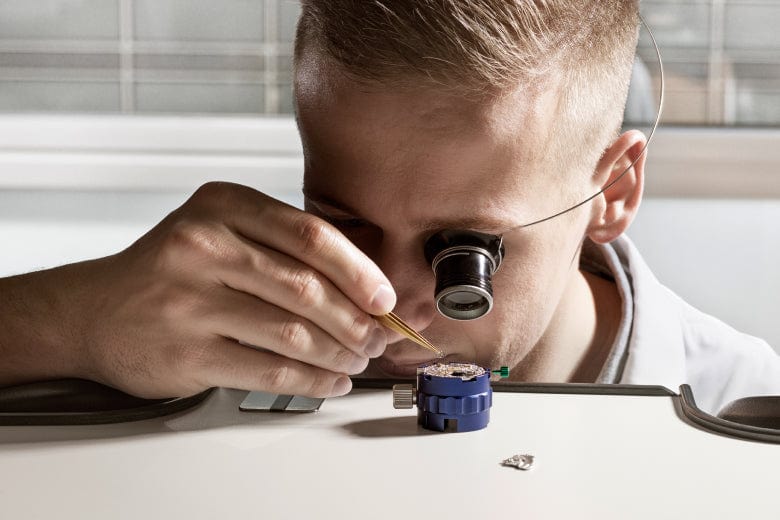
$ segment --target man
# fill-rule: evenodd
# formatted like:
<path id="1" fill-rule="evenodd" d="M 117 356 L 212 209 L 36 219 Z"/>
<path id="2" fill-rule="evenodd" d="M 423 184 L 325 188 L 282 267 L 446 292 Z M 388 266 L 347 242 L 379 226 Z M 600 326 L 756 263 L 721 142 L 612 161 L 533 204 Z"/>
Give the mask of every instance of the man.
<path id="1" fill-rule="evenodd" d="M 240 185 L 208 184 L 126 251 L 110 257 L 0 281 L 2 327 L 0 381 L 7 384 L 52 377 L 75 376 L 93 379 L 145 397 L 191 394 L 213 385 L 330 397 L 350 391 L 349 374 L 408 376 L 431 355 L 379 326 L 371 316 L 394 311 L 445 351 L 448 359 L 511 367 L 514 380 L 662 384 L 672 388 L 689 381 L 702 404 L 714 410 L 741 394 L 780 393 L 780 363 L 769 347 L 691 309 L 657 283 L 623 234 L 636 214 L 642 196 L 645 136 L 635 130 L 618 135 L 638 33 L 638 2 L 622 0 L 415 0 L 403 1 L 305 0 L 296 39 L 295 100 L 305 156 L 306 214 Z M 507 256 L 493 280 L 495 305 L 491 314 L 473 321 L 456 322 L 438 315 L 432 302 L 434 275 L 422 252 L 426 239 L 443 229 L 464 229 L 503 236 Z M 619 181 L 588 203 L 540 224 L 523 226 L 569 208 L 615 181 Z"/>

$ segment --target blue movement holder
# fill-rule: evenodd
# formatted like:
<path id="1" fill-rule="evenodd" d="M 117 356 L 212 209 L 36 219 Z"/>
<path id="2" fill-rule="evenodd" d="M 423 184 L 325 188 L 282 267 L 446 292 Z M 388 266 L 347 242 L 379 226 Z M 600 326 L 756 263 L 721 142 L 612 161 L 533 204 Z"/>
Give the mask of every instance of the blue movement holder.
<path id="1" fill-rule="evenodd" d="M 492 403 L 492 390 L 490 384 L 490 372 L 486 371 L 470 380 L 464 380 L 459 377 L 445 377 L 421 373 L 417 377 L 417 396 L 418 422 L 422 427 L 430 430 L 464 432 L 483 429 L 488 425 Z"/>
<path id="2" fill-rule="evenodd" d="M 418 411 L 418 423 L 424 428 L 435 431 L 460 432 L 474 431 L 485 428 L 489 421 L 493 395 L 490 381 L 493 374 L 503 378 L 508 377 L 509 371 L 506 366 L 492 371 L 470 363 L 436 363 L 419 367 L 417 373 L 417 388 L 410 384 L 398 384 L 393 387 L 393 407 L 410 409 L 416 404 Z"/>

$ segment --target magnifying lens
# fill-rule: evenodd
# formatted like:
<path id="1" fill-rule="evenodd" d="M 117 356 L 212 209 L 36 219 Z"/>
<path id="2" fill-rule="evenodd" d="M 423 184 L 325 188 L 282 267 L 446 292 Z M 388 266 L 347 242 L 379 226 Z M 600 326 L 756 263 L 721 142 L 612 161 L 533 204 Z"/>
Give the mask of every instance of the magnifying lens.
<path id="1" fill-rule="evenodd" d="M 500 266 L 505 254 L 502 237 L 465 230 L 444 230 L 433 235 L 425 242 L 424 253 L 426 260 L 430 263 L 436 278 L 435 301 L 438 312 L 448 318 L 458 320 L 471 320 L 479 318 L 490 312 L 493 306 L 492 276 Z M 551 215 L 531 222 L 517 226 L 510 231 L 542 223 L 577 209 L 600 195 L 620 181 L 644 155 L 657 130 L 661 117 L 664 100 L 665 84 L 663 64 L 659 47 L 652 32 L 644 19 L 640 16 L 641 25 L 647 30 L 658 60 L 660 83 L 660 91 L 657 114 L 643 149 L 626 169 L 598 192 L 576 204 Z"/>
<path id="2" fill-rule="evenodd" d="M 426 241 L 424 252 L 427 261 L 431 264 L 436 277 L 435 300 L 437 308 L 441 314 L 449 318 L 459 320 L 469 320 L 478 318 L 486 314 L 492 309 L 493 303 L 492 276 L 499 268 L 505 251 L 502 237 L 488 234 L 462 230 L 446 230 L 435 234 Z"/>

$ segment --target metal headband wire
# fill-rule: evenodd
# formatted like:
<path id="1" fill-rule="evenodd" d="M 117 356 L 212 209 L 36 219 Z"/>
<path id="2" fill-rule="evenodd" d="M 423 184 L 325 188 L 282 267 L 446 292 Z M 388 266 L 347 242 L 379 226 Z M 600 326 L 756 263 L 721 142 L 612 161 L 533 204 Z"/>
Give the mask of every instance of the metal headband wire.
<path id="1" fill-rule="evenodd" d="M 653 34 L 650 28 L 640 14 L 639 18 L 642 25 L 647 31 L 649 35 L 657 56 L 660 76 L 660 91 L 657 114 L 647 140 L 641 152 L 621 174 L 596 193 L 576 204 L 564 210 L 547 217 L 532 222 L 527 224 L 521 224 L 509 230 L 508 233 L 517 229 L 529 227 L 555 218 L 574 210 L 584 205 L 602 194 L 622 179 L 626 173 L 632 169 L 635 165 L 645 154 L 656 132 L 661 118 L 664 101 L 665 87 L 665 80 L 663 63 L 659 47 Z"/>

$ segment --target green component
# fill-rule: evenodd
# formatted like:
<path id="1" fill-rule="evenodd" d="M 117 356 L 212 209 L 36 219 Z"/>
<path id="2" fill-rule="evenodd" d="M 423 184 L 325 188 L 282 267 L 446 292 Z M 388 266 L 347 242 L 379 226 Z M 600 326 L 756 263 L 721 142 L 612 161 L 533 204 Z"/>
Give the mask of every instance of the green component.
<path id="1" fill-rule="evenodd" d="M 509 369 L 507 366 L 503 366 L 499 368 L 501 369 L 495 369 L 491 371 L 491 373 L 498 374 L 499 374 L 501 378 L 507 378 L 509 375 Z"/>

